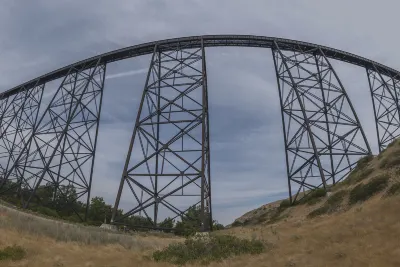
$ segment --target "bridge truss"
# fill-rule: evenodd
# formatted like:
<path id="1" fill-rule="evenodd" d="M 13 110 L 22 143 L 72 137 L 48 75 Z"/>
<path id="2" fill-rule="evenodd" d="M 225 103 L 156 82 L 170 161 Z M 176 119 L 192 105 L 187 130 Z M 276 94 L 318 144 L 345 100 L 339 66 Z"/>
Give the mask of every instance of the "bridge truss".
<path id="1" fill-rule="evenodd" d="M 79 199 L 86 204 L 86 214 L 77 214 L 82 220 L 86 219 L 90 198 L 106 68 L 107 63 L 147 54 L 151 55 L 147 76 L 116 198 L 113 213 L 113 224 L 123 223 L 130 216 L 140 215 L 153 224 L 149 228 L 162 228 L 162 211 L 169 211 L 169 220 L 189 216 L 186 211 L 195 205 L 200 207 L 201 219 L 198 226 L 204 231 L 211 230 L 212 222 L 209 118 L 206 61 L 206 47 L 217 46 L 239 46 L 269 48 L 272 52 L 280 103 L 290 202 L 298 201 L 302 192 L 334 184 L 346 178 L 361 157 L 371 155 L 370 146 L 345 88 L 330 61 L 336 59 L 365 68 L 374 110 L 379 149 L 383 149 L 400 134 L 399 89 L 399 72 L 380 64 L 352 54 L 323 46 L 297 41 L 269 37 L 218 35 L 179 38 L 147 43 L 111 52 L 79 62 L 37 78 L 0 94 L 0 197 L 11 193 L 20 195 L 23 207 L 27 209 L 33 200 L 41 201 L 37 191 L 47 188 L 54 197 L 68 195 L 69 190 L 74 190 L 74 197 L 68 200 L 71 205 Z M 44 91 L 51 82 L 59 83 L 48 102 L 43 100 Z M 123 212 L 118 210 L 122 202 L 130 207 Z"/>

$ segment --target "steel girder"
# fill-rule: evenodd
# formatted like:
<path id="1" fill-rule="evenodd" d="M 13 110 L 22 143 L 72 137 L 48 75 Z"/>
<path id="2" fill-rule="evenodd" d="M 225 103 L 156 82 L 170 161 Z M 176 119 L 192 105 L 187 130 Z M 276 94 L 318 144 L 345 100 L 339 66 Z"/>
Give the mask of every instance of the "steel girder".
<path id="1" fill-rule="evenodd" d="M 10 159 L 14 163 L 10 167 L 5 169 L 3 184 L 15 178 L 19 185 L 29 192 L 27 199 L 22 200 L 25 208 L 29 205 L 39 186 L 50 187 L 54 195 L 66 195 L 72 186 L 76 192 L 74 199 L 69 199 L 69 203 L 84 199 L 86 206 L 86 218 L 89 204 L 95 154 L 106 67 L 98 61 L 89 62 L 79 70 L 72 66 L 53 96 L 50 102 L 38 119 L 30 120 L 29 128 L 31 135 L 26 135 L 13 145 L 18 148 L 19 153 L 15 158 L 10 155 Z M 18 115 L 27 109 L 31 108 L 30 101 L 25 101 L 26 108 L 22 108 L 20 113 L 15 113 L 14 120 L 18 121 L 19 128 L 17 132 L 22 131 L 21 127 L 24 127 L 25 115 Z M 39 109 L 40 99 L 36 104 L 37 109 L 26 117 L 33 118 Z M 36 87 L 25 94 L 34 94 Z M 83 216 L 75 211 L 78 216 L 83 220 Z M 3 135 L 2 142 L 8 142 Z M 42 91 L 44 84 L 38 87 Z"/>
<path id="2" fill-rule="evenodd" d="M 200 204 L 202 212 L 202 229 L 207 229 L 212 224 L 207 80 L 204 48 L 215 46 L 238 46 L 272 48 L 280 97 L 290 197 L 294 196 L 293 201 L 297 200 L 301 190 L 312 189 L 340 181 L 352 170 L 360 157 L 372 153 L 353 107 L 339 78 L 328 59 L 336 59 L 366 68 L 372 97 L 380 152 L 399 134 L 400 115 L 398 98 L 399 90 L 399 72 L 378 63 L 349 53 L 327 47 L 298 41 L 259 36 L 216 35 L 178 38 L 148 43 L 126 48 L 85 60 L 47 74 L 0 94 L 0 195 L 6 181 L 17 181 L 18 186 L 29 190 L 30 196 L 23 201 L 27 207 L 39 186 L 45 185 L 62 194 L 63 186 L 72 184 L 77 190 L 77 200 L 86 197 L 87 208 L 89 202 L 106 63 L 146 54 L 153 54 L 117 197 L 112 219 L 117 223 L 134 214 L 142 214 L 153 223 L 154 228 L 159 226 L 159 218 L 167 215 L 158 209 L 162 207 L 175 217 L 183 215 L 189 206 Z M 62 77 L 63 81 L 48 106 L 40 113 L 41 96 L 46 83 Z M 135 206 L 123 215 L 117 213 L 119 202 L 132 202 L 124 196 L 132 196 Z M 184 196 L 189 199 L 182 205 L 173 199 L 177 196 Z"/>
<path id="3" fill-rule="evenodd" d="M 378 140 L 379 152 L 382 152 L 392 141 L 400 136 L 400 108 L 399 104 L 400 86 L 399 76 L 390 73 L 383 70 L 378 70 L 374 65 L 370 68 L 366 68 L 372 101 L 375 119 L 376 128 Z"/>
<path id="4" fill-rule="evenodd" d="M 372 154 L 368 142 L 349 98 L 335 71 L 322 50 L 318 48 L 304 51 L 300 47 L 291 51 L 281 51 L 279 44 L 275 42 L 275 46 L 272 50 L 278 85 L 281 107 L 289 190 L 291 203 L 297 200 L 301 191 L 313 189 L 335 183 L 343 179 L 355 166 L 360 157 Z"/>
<path id="5" fill-rule="evenodd" d="M 201 205 L 201 223 L 198 227 L 204 230 L 210 229 L 212 222 L 211 207 L 210 158 L 207 84 L 204 46 L 194 49 L 188 49 L 183 45 L 155 45 L 141 101 L 128 152 L 118 193 L 114 207 L 112 222 L 118 224 L 133 215 L 141 215 L 153 224 L 150 228 L 160 228 L 159 216 L 161 206 L 163 210 L 163 217 L 167 216 L 172 220 L 178 217 L 185 216 L 185 212 L 192 206 Z M 132 208 L 128 211 L 118 215 L 117 210 L 120 204 L 125 201 Z"/>
<path id="6" fill-rule="evenodd" d="M 291 50 L 300 47 L 304 50 L 308 50 L 318 48 L 322 50 L 327 57 L 363 67 L 369 68 L 374 66 L 378 69 L 389 73 L 393 75 L 400 75 L 398 71 L 381 64 L 354 54 L 328 47 L 306 42 L 295 40 L 265 36 L 243 35 L 205 35 L 201 36 L 192 36 L 175 38 L 150 42 L 124 48 L 109 52 L 90 58 L 80 61 L 68 66 L 58 69 L 39 77 L 42 82 L 48 82 L 66 76 L 70 68 L 73 67 L 80 69 L 91 62 L 99 60 L 103 64 L 125 59 L 153 53 L 153 49 L 156 44 L 168 47 L 174 47 L 181 44 L 187 48 L 197 49 L 201 47 L 223 47 L 227 46 L 244 47 L 273 48 L 275 42 L 279 42 L 281 50 Z M 18 86 L 4 92 L 0 93 L 0 99 L 5 98 L 17 92 L 21 86 Z M 36 78 L 23 84 L 26 89 L 33 87 L 36 83 Z"/>

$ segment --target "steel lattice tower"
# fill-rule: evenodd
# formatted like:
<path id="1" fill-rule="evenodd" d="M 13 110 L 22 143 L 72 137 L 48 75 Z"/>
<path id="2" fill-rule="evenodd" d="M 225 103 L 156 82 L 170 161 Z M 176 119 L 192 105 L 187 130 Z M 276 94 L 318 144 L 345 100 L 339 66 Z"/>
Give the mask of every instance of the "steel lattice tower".
<path id="1" fill-rule="evenodd" d="M 116 223 L 131 215 L 142 213 L 157 227 L 159 222 L 158 213 L 160 206 L 170 211 L 173 215 L 171 219 L 182 216 L 189 207 L 200 204 L 202 212 L 202 230 L 208 229 L 211 225 L 211 201 L 209 155 L 209 134 L 207 90 L 207 84 L 204 47 L 197 49 L 187 49 L 181 45 L 174 47 L 162 45 L 155 45 L 153 54 L 129 149 L 117 198 L 114 208 L 113 221 Z M 127 196 L 134 194 L 133 207 L 119 218 L 116 214 L 124 188 Z M 175 196 L 197 198 L 195 202 L 191 201 L 191 205 L 184 203 L 172 202 Z"/>
<path id="2" fill-rule="evenodd" d="M 58 194 L 65 195 L 69 187 L 73 186 L 76 191 L 76 198 L 69 201 L 75 201 L 85 196 L 87 207 L 89 203 L 96 143 L 105 71 L 105 66 L 97 60 L 84 65 L 81 69 L 71 67 L 45 110 L 38 121 L 31 124 L 31 135 L 22 137 L 19 156 L 15 158 L 14 163 L 4 175 L 2 186 L 9 180 L 16 179 L 19 186 L 29 193 L 29 197 L 23 200 L 25 209 L 29 205 L 37 190 L 40 185 L 52 188 L 54 195 Z M 77 213 L 79 217 L 83 215 Z M 30 90 L 38 90 L 34 88 Z"/>
<path id="3" fill-rule="evenodd" d="M 375 118 L 379 150 L 380 152 L 384 150 L 390 142 L 399 137 L 400 133 L 400 109 L 399 102 L 400 86 L 398 76 L 393 77 L 390 73 L 378 71 L 375 65 L 371 68 L 366 68 L 373 106 Z"/>
<path id="4" fill-rule="evenodd" d="M 305 51 L 300 48 L 290 51 L 282 51 L 276 42 L 272 51 L 274 60 L 281 104 L 283 126 L 290 197 L 292 202 L 292 188 L 294 183 L 297 188 L 293 201 L 295 201 L 302 189 L 313 189 L 342 180 L 354 167 L 360 157 L 371 154 L 370 148 L 357 116 L 344 88 L 332 66 L 322 51 L 318 48 Z"/>

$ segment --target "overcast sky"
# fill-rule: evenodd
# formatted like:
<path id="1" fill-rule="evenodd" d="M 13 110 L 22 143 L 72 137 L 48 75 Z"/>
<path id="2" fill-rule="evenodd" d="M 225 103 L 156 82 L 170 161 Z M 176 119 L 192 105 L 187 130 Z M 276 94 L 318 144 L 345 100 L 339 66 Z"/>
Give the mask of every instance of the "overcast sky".
<path id="1" fill-rule="evenodd" d="M 360 55 L 400 70 L 400 54 L 398 50 L 397 18 L 400 5 L 399 1 L 341 0 L 332 1 L 310 0 L 251 0 L 247 1 L 227 0 L 124 0 L 120 1 L 96 0 L 85 1 L 71 0 L 57 1 L 49 0 L 24 1 L 20 0 L 0 0 L 0 91 L 6 90 L 30 79 L 79 60 L 123 47 L 161 39 L 192 35 L 215 34 L 240 34 L 272 36 L 294 39 L 325 45 Z M 277 89 L 270 50 L 243 48 L 209 48 L 207 52 L 207 64 L 210 104 L 213 201 L 213 211 L 215 219 L 226 224 L 246 212 L 268 202 L 287 196 L 287 186 L 282 132 Z M 108 69 L 94 178 L 93 195 L 103 196 L 109 204 L 114 201 L 140 96 L 145 80 L 149 57 L 145 56 L 108 65 Z M 333 63 L 353 102 L 374 153 L 378 151 L 371 103 L 365 70 L 337 62 Z"/>

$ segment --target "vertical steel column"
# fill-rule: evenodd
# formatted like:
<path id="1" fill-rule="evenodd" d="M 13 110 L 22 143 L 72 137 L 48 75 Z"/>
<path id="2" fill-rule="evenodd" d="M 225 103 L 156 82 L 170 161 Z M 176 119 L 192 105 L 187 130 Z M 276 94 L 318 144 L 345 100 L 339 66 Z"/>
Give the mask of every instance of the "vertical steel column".
<path id="1" fill-rule="evenodd" d="M 290 203 L 293 203 L 292 195 L 291 180 L 291 171 L 290 167 L 288 151 L 289 149 L 288 144 L 288 140 L 287 136 L 288 130 L 286 129 L 285 116 L 285 101 L 282 94 L 283 88 L 281 88 L 280 77 L 280 68 L 278 67 L 278 63 L 273 49 L 271 49 L 274 64 L 276 75 L 278 90 L 280 103 L 281 113 L 282 126 L 284 142 L 285 155 L 287 175 L 288 179 L 288 183 L 289 197 Z M 290 121 L 290 116 L 289 119 Z"/>
<path id="2" fill-rule="evenodd" d="M 356 113 L 342 83 L 323 51 L 318 47 L 304 52 L 300 46 L 295 46 L 286 51 L 280 50 L 277 43 L 273 52 L 280 96 L 286 155 L 286 159 L 290 194 L 292 194 L 291 181 L 299 185 L 295 198 L 290 201 L 296 201 L 300 191 L 305 188 L 310 189 L 319 188 L 321 184 L 310 182 L 311 179 L 319 178 L 313 172 L 313 168 L 317 167 L 323 184 L 330 182 L 335 183 L 345 178 L 354 167 L 360 157 L 372 154 L 369 145 Z"/>
<path id="3" fill-rule="evenodd" d="M 348 106 L 349 111 L 346 113 L 342 110 L 337 109 L 339 115 L 336 117 L 346 117 L 346 119 L 351 121 L 351 127 L 357 131 L 362 135 L 358 136 L 362 141 L 358 144 L 353 140 L 358 137 L 354 135 L 354 139 L 349 142 L 353 147 L 353 149 L 358 150 L 360 156 L 365 155 L 373 155 L 368 141 L 357 114 L 351 101 L 339 77 L 326 56 L 323 51 L 319 47 L 318 52 L 322 59 L 319 62 L 316 55 L 315 58 L 318 70 L 318 74 L 320 78 L 320 82 L 321 90 L 323 90 L 324 113 L 328 114 L 328 111 L 331 109 L 332 103 L 329 103 L 327 96 L 329 97 L 329 92 L 324 92 L 330 90 L 333 86 L 339 91 L 344 103 Z M 335 176 L 337 169 L 333 168 L 334 164 L 335 166 L 333 157 L 334 153 L 333 149 L 335 146 L 334 140 L 330 138 L 334 138 L 336 133 L 332 133 L 330 129 L 329 122 L 328 118 L 326 117 L 327 132 L 329 140 L 329 153 L 331 158 L 332 174 L 333 182 L 335 185 Z M 325 82 L 329 86 L 324 85 L 324 79 L 322 78 L 321 74 L 325 70 L 319 69 L 325 65 L 326 71 L 328 75 L 329 71 L 335 77 L 330 77 L 330 82 Z M 339 124 L 339 118 L 333 126 L 336 128 L 341 127 L 337 124 Z M 349 164 L 350 170 L 351 170 L 354 164 Z M 349 155 L 349 151 L 345 151 L 347 157 Z M 341 107 L 342 109 L 344 104 L 343 103 Z M 341 135 L 349 134 L 347 133 Z M 342 179 L 343 177 L 339 178 Z"/>
<path id="4" fill-rule="evenodd" d="M 91 189 L 93 177 L 94 168 L 96 151 L 97 145 L 98 135 L 100 123 L 102 105 L 103 101 L 104 86 L 107 67 L 106 63 L 104 66 L 103 74 L 102 78 L 100 82 L 101 83 L 100 90 L 101 90 L 99 103 L 97 107 L 96 126 L 94 142 L 93 148 L 94 146 L 94 148 L 92 156 L 92 160 L 90 169 L 89 180 L 88 189 L 87 193 L 88 193 L 87 197 L 86 206 L 85 217 L 85 221 L 87 221 L 88 217 L 90 202 L 91 193 Z"/>
<path id="5" fill-rule="evenodd" d="M 208 128 L 208 109 L 205 79 L 206 75 L 205 68 L 204 47 L 197 49 L 187 48 L 179 43 L 174 46 L 166 45 L 158 45 L 154 49 L 144 89 L 131 139 L 120 185 L 114 207 L 112 222 L 116 224 L 122 223 L 131 225 L 142 211 L 145 217 L 141 222 L 147 225 L 134 225 L 134 227 L 161 228 L 163 223 L 170 222 L 178 217 L 188 217 L 186 212 L 190 207 L 200 205 L 201 218 L 198 227 L 203 230 L 210 229 L 210 206 L 204 202 L 210 203 L 209 176 L 209 162 L 207 157 L 209 153 Z M 122 199 L 133 195 L 134 204 L 131 199 L 126 198 L 125 203 L 130 203 L 131 208 L 126 212 L 119 212 L 118 208 Z M 160 215 L 167 219 L 159 223 Z M 190 199 L 185 201 L 184 197 Z"/>
<path id="6" fill-rule="evenodd" d="M 371 68 L 366 68 L 366 69 L 373 107 L 379 150 L 381 153 L 387 146 L 387 145 L 400 136 L 400 110 L 398 92 L 400 88 L 397 84 L 399 80 L 391 75 L 378 70 L 374 64 Z"/>
<path id="7" fill-rule="evenodd" d="M 87 193 L 87 198 L 90 198 L 91 181 L 93 172 L 92 166 L 96 148 L 97 132 L 101 103 L 98 105 L 98 98 L 102 98 L 104 84 L 105 66 L 99 63 L 101 59 L 87 63 L 80 69 L 71 68 L 54 95 L 52 99 L 32 131 L 28 140 L 24 145 L 21 153 L 7 174 L 7 178 L 14 171 L 18 172 L 30 190 L 29 196 L 24 205 L 25 209 L 35 195 L 38 188 L 43 186 L 51 187 L 54 193 L 63 196 L 73 191 L 76 193 L 72 201 L 76 201 Z M 91 131 L 92 126 L 96 126 L 96 131 Z M 78 216 L 82 219 L 82 216 L 75 211 Z M 44 186 L 43 180 L 47 182 Z"/>
<path id="8" fill-rule="evenodd" d="M 119 205 L 122 192 L 125 182 L 127 178 L 127 172 L 130 161 L 132 154 L 133 147 L 136 135 L 138 130 L 140 119 L 140 115 L 142 112 L 143 107 L 145 99 L 147 92 L 147 85 L 148 85 L 152 69 L 154 65 L 154 62 L 155 56 L 157 52 L 157 45 L 155 45 L 148 71 L 144 89 L 143 90 L 142 96 L 136 118 L 136 120 L 132 134 L 125 163 L 116 199 L 113 210 L 111 222 L 114 222 L 116 218 L 117 212 Z M 139 201 L 140 203 L 143 201 Z"/>
<path id="9" fill-rule="evenodd" d="M 207 72 L 206 63 L 206 56 L 204 44 L 204 40 L 202 40 L 202 57 L 203 79 L 203 83 L 204 97 L 203 104 L 205 107 L 204 111 L 206 115 L 205 117 L 206 121 L 206 130 L 205 134 L 207 139 L 205 140 L 207 149 L 206 150 L 206 160 L 205 165 L 207 168 L 207 175 L 208 179 L 207 181 L 208 185 L 207 196 L 207 207 L 209 214 L 208 213 L 209 220 L 208 224 L 212 232 L 213 228 L 212 206 L 211 177 L 211 172 L 210 147 L 209 118 L 208 94 Z M 206 225 L 206 221 L 204 224 Z"/>
<path id="10" fill-rule="evenodd" d="M 0 176 L 4 178 L 13 164 L 14 164 L 17 157 L 21 154 L 21 150 L 24 146 L 29 138 L 35 125 L 35 119 L 39 113 L 40 105 L 44 87 L 44 84 L 39 84 L 39 78 L 33 87 L 27 90 L 23 87 L 21 87 L 18 93 L 8 98 L 11 98 L 9 109 L 3 112 L 1 118 L 2 119 L 0 135 L 0 147 L 2 151 L 0 159 L 1 172 Z M 7 179 L 1 179 L 4 181 L 0 185 L 0 193 L 4 193 L 14 188 L 15 187 L 9 187 L 4 191 L 2 190 L 6 182 L 13 182 L 15 178 L 17 181 L 16 185 L 20 183 L 19 174 L 17 172 Z"/>
<path id="11" fill-rule="evenodd" d="M 290 109 L 293 109 L 293 101 L 296 101 L 299 105 L 302 117 L 296 119 L 299 120 L 303 120 L 300 122 L 301 126 L 297 132 L 298 133 L 302 131 L 300 138 L 300 143 L 303 138 L 304 132 L 307 132 L 308 141 L 311 143 L 312 156 L 308 159 L 294 172 L 292 172 L 288 179 L 292 179 L 293 175 L 294 175 L 308 165 L 308 169 L 305 174 L 301 179 L 300 186 L 295 198 L 293 201 L 295 201 L 301 189 L 305 185 L 305 181 L 310 171 L 312 172 L 312 165 L 316 165 L 318 169 L 321 180 L 324 188 L 326 187 L 325 175 L 321 164 L 316 145 L 315 146 L 314 136 L 311 130 L 309 119 L 307 116 L 305 108 L 298 87 L 297 83 L 294 79 L 291 72 L 291 68 L 288 66 L 286 57 L 284 56 L 277 43 L 274 40 L 274 47 L 272 50 L 273 54 L 276 54 L 276 59 L 274 59 L 276 72 L 278 76 L 278 85 L 280 80 L 287 84 L 291 87 L 291 92 L 292 102 L 290 105 Z M 289 118 L 296 120 L 293 116 L 292 111 L 289 111 Z M 286 81 L 284 75 L 285 71 L 289 77 L 290 81 Z M 276 65 L 279 58 L 281 59 L 281 66 Z M 289 144 L 286 144 L 286 150 L 290 149 L 289 148 Z M 295 150 L 299 151 L 300 147 L 298 146 Z M 279 89 L 283 91 L 283 87 Z M 313 163 L 314 159 L 317 163 Z M 296 156 L 303 157 L 297 154 Z M 295 139 L 299 139 L 296 136 Z M 293 163 L 291 167 L 294 167 Z M 292 195 L 292 192 L 289 193 Z"/>

